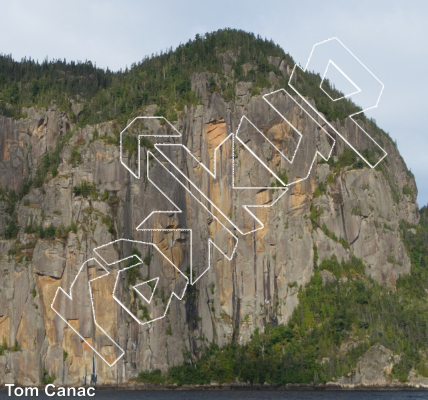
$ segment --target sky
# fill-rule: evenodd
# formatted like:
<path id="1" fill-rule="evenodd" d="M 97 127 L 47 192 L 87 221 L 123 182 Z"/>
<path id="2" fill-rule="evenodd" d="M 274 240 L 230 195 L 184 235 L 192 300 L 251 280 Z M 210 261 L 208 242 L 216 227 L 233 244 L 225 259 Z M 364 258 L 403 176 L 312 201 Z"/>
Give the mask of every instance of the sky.
<path id="1" fill-rule="evenodd" d="M 114 70 L 123 69 L 146 56 L 188 41 L 199 34 L 229 27 L 253 32 L 274 41 L 293 57 L 295 61 L 305 66 L 313 45 L 332 37 L 338 37 L 385 85 L 378 107 L 366 113 L 397 142 L 398 148 L 408 166 L 416 177 L 419 207 L 428 204 L 428 134 L 425 119 L 428 115 L 426 101 L 428 85 L 428 1 L 364 0 L 352 1 L 306 0 L 256 1 L 252 0 L 182 1 L 167 0 L 147 1 L 104 1 L 76 0 L 65 2 L 43 0 L 18 2 L 0 0 L 3 18 L 0 27 L 0 53 L 13 55 L 16 60 L 25 56 L 42 61 L 45 57 L 72 60 L 90 60 L 100 67 Z"/>

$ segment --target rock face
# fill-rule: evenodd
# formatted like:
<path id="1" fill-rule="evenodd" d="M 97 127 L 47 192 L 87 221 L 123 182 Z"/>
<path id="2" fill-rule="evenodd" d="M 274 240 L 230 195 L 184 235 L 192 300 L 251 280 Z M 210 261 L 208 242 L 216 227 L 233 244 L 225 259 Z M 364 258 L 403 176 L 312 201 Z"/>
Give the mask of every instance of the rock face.
<path id="1" fill-rule="evenodd" d="M 346 388 L 351 389 L 355 387 L 376 387 L 417 388 L 428 388 L 428 378 L 420 375 L 413 368 L 409 373 L 407 382 L 403 383 L 395 379 L 391 379 L 390 375 L 393 367 L 400 361 L 401 355 L 394 355 L 392 351 L 379 344 L 376 344 L 368 349 L 366 353 L 358 360 L 357 367 L 353 369 L 345 376 L 343 376 L 331 382 L 327 382 L 327 386 Z"/>
<path id="2" fill-rule="evenodd" d="M 16 121 L 10 118 L 0 117 L 0 130 L 1 134 L 0 141 L 0 186 L 17 190 L 23 178 L 29 175 L 29 171 L 36 166 L 39 158 L 46 152 L 49 147 L 54 147 L 56 139 L 60 135 L 64 135 L 70 128 L 69 118 L 66 114 L 54 109 L 42 110 L 23 109 L 23 112 L 27 114 L 27 118 Z"/>
<path id="3" fill-rule="evenodd" d="M 34 176 L 40 157 L 53 147 L 57 139 L 73 129 L 74 133 L 61 153 L 57 177 L 48 174 L 42 188 L 34 188 L 15 206 L 20 230 L 17 241 L 0 240 L 0 339 L 4 338 L 9 347 L 19 345 L 0 356 L 0 383 L 39 384 L 45 368 L 60 384 L 79 384 L 92 372 L 93 352 L 86 342 L 95 344 L 106 359 L 116 359 L 119 350 L 106 340 L 94 324 L 87 282 L 103 272 L 95 266 L 85 269 L 75 303 L 62 305 L 67 312 L 68 326 L 51 308 L 57 288 L 68 289 L 84 262 L 94 257 L 94 248 L 124 238 L 155 244 L 184 273 L 189 265 L 189 237 L 184 233 L 136 230 L 137 226 L 154 211 L 166 204 L 156 187 L 144 177 L 136 179 L 121 163 L 113 122 L 77 129 L 63 112 L 52 109 L 26 110 L 28 117 L 17 121 L 0 116 L 0 186 L 18 190 L 27 177 Z M 309 280 L 313 272 L 315 245 L 320 259 L 334 255 L 347 260 L 353 255 L 362 259 L 374 279 L 393 288 L 399 275 L 410 272 L 410 263 L 397 229 L 400 219 L 418 222 L 418 208 L 412 196 L 402 194 L 405 185 L 416 191 L 415 182 L 393 143 L 387 136 L 379 133 L 377 137 L 388 154 L 382 170 L 344 168 L 337 172 L 317 158 L 308 178 L 292 186 L 274 206 L 257 210 L 257 215 L 264 224 L 263 229 L 240 237 L 235 257 L 230 261 L 215 252 L 209 270 L 187 293 L 183 301 L 173 298 L 167 317 L 151 324 L 140 325 L 110 297 L 114 279 L 94 281 L 94 312 L 102 326 L 126 353 L 112 368 L 95 356 L 99 384 L 114 384 L 132 379 L 143 369 L 165 368 L 183 362 L 183 352 L 198 356 L 198 348 L 211 341 L 223 345 L 233 340 L 245 344 L 256 327 L 262 329 L 267 322 L 286 323 L 298 302 L 298 288 Z M 203 73 L 192 78 L 192 89 L 200 94 L 202 104 L 185 108 L 174 125 L 183 136 L 156 141 L 185 145 L 192 155 L 208 167 L 213 167 L 214 149 L 236 130 L 243 115 L 285 152 L 290 152 L 296 144 L 290 130 L 260 95 L 250 96 L 251 84 L 237 84 L 235 99 L 227 103 L 219 94 L 208 92 L 208 79 Z M 219 179 L 212 179 L 183 152 L 171 147 L 168 156 L 198 188 L 206 192 L 230 220 L 248 231 L 254 229 L 254 222 L 242 209 L 245 204 L 270 205 L 279 197 L 278 190 L 232 190 L 232 174 L 239 185 L 277 182 L 243 146 L 236 146 L 236 155 L 226 148 L 224 156 L 233 156 L 235 170 L 226 162 Z M 169 188 L 183 213 L 152 217 L 150 226 L 173 229 L 192 226 L 193 231 L 193 264 L 200 275 L 207 265 L 205 239 L 217 233 L 220 246 L 230 246 L 220 227 L 205 211 L 195 211 L 199 205 L 176 184 Z M 314 158 L 317 137 L 305 140 L 295 164 L 289 164 L 260 137 L 255 137 L 247 127 L 241 134 L 273 170 L 286 172 L 289 179 L 297 179 L 308 168 L 307 161 Z M 382 380 L 383 372 L 390 364 L 388 350 L 377 346 L 368 351 L 351 383 L 366 384 Z M 272 99 L 303 132 L 318 132 L 315 123 L 286 98 Z M 146 314 L 124 279 L 119 282 L 121 299 L 141 320 Z M 57 227 L 56 239 L 41 239 L 22 231 L 29 224 Z M 131 245 L 124 244 L 111 248 L 107 255 L 112 261 L 131 255 Z M 85 181 L 96 187 L 86 199 L 73 189 Z M 168 125 L 161 125 L 157 119 L 146 123 L 147 129 L 168 135 Z M 0 202 L 0 227 L 6 226 L 8 200 L 4 196 Z M 160 290 L 155 294 L 157 305 L 147 311 L 153 319 L 160 311 L 163 301 Z M 165 265 L 151 253 L 149 277 Z M 345 150 L 345 143 L 338 138 L 332 154 L 335 159 Z M 136 168 L 136 151 L 123 157 L 130 169 Z M 311 205 L 318 211 L 317 226 L 313 226 L 310 218 Z M 337 128 L 349 135 L 353 130 L 349 120 Z M 161 167 L 153 163 L 152 177 L 160 179 Z M 155 105 L 141 110 L 141 115 L 154 115 Z M 74 148 L 80 153 L 79 163 L 70 163 Z M 285 73 L 288 67 L 282 60 L 272 59 Z M 316 197 L 314 193 L 320 181 L 326 189 Z M 57 228 L 62 226 L 70 227 L 62 237 Z M 115 265 L 110 270 L 115 277 L 119 267 Z M 391 184 L 399 195 L 393 197 Z M 349 245 L 338 243 L 342 237 Z M 332 278 L 327 274 L 322 278 L 327 281 Z M 333 236 L 325 233 L 324 225 Z"/>
<path id="4" fill-rule="evenodd" d="M 363 386 L 385 386 L 391 382 L 388 376 L 391 372 L 393 367 L 399 360 L 401 356 L 393 356 L 393 354 L 390 350 L 379 344 L 376 344 L 368 349 L 368 351 L 362 356 L 358 362 L 357 368 L 345 376 L 334 382 L 329 382 L 328 385 L 339 385 L 344 387 Z"/>

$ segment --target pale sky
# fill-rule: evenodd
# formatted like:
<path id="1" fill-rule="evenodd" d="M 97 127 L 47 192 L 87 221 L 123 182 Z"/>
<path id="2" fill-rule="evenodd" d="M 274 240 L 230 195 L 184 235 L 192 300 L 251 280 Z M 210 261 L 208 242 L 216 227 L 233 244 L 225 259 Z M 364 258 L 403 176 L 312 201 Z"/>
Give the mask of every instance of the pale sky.
<path id="1" fill-rule="evenodd" d="M 337 37 L 384 83 L 385 88 L 378 107 L 366 114 L 376 119 L 377 124 L 397 140 L 399 150 L 411 171 L 415 174 L 419 192 L 418 203 L 422 206 L 428 204 L 428 144 L 426 95 L 428 87 L 428 4 L 427 0 L 413 1 L 378 0 L 340 1 L 290 1 L 286 0 L 278 1 L 223 1 L 103 1 L 77 0 L 65 2 L 40 0 L 36 1 L 1 1 L 0 53 L 13 55 L 16 60 L 26 56 L 41 60 L 46 57 L 97 62 L 97 66 L 114 70 L 126 67 L 148 55 L 185 42 L 197 33 L 201 34 L 227 27 L 246 30 L 274 40 L 300 64 L 305 65 L 314 44 L 332 37 Z"/>

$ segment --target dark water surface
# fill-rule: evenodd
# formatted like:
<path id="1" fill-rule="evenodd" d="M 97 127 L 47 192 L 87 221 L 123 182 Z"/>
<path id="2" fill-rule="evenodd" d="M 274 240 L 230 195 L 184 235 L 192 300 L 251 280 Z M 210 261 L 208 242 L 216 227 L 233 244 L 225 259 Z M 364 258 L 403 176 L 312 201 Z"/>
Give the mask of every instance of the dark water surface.
<path id="1" fill-rule="evenodd" d="M 95 397 L 86 397 L 86 399 L 137 400 L 137 399 L 158 400 L 198 400 L 196 399 L 209 400 L 227 399 L 234 400 L 337 400 L 406 400 L 421 399 L 428 400 L 428 391 L 418 391 L 414 390 L 408 391 L 341 391 L 337 390 L 331 391 L 228 391 L 224 390 L 214 391 L 139 391 L 101 390 L 96 392 Z M 46 396 L 43 390 L 40 390 L 37 398 L 48 399 L 54 399 L 83 398 L 81 397 L 59 397 L 55 396 L 51 397 Z M 21 397 L 16 397 L 13 395 L 9 397 L 7 391 L 0 390 L 0 400 L 11 398 L 25 398 L 25 395 Z"/>

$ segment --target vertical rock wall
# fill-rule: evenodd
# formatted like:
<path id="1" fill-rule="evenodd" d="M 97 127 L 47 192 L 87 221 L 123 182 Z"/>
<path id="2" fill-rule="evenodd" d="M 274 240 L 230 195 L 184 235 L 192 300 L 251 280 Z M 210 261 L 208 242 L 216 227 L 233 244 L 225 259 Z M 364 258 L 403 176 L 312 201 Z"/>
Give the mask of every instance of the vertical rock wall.
<path id="1" fill-rule="evenodd" d="M 262 329 L 266 323 L 286 323 L 297 304 L 299 287 L 310 280 L 313 270 L 315 245 L 320 259 L 334 255 L 347 260 L 353 255 L 362 259 L 375 280 L 393 287 L 399 275 L 410 271 L 410 263 L 397 229 L 400 219 L 418 222 L 418 207 L 413 197 L 401 193 L 405 185 L 416 191 L 415 183 L 392 141 L 385 135 L 378 133 L 388 156 L 382 170 L 345 168 L 337 172 L 318 157 L 308 178 L 295 185 L 272 207 L 264 209 L 257 214 L 265 224 L 264 228 L 239 238 L 236 256 L 230 262 L 216 253 L 209 270 L 193 287 L 189 287 L 182 301 L 173 298 L 167 317 L 152 324 L 138 325 L 111 297 L 112 280 L 93 285 L 95 315 L 126 353 L 112 368 L 95 356 L 99 384 L 113 384 L 130 380 L 142 369 L 166 368 L 198 354 L 200 348 L 214 341 L 220 346 L 235 340 L 245 344 L 256 327 Z M 16 241 L 0 240 L 0 336 L 10 349 L 0 356 L 0 383 L 36 384 L 41 382 L 44 369 L 61 384 L 82 384 L 85 375 L 92 373 L 93 351 L 76 332 L 98 347 L 106 358 L 114 359 L 117 355 L 110 343 L 103 344 L 102 335 L 94 324 L 89 293 L 81 288 L 76 294 L 77 300 L 67 308 L 71 328 L 54 313 L 51 305 L 58 287 L 69 288 L 83 263 L 94 256 L 94 248 L 121 238 L 154 243 L 185 272 L 188 266 L 189 237 L 163 232 L 136 231 L 136 227 L 163 201 L 157 189 L 144 178 L 138 180 L 119 163 L 119 146 L 108 142 L 115 138 L 113 122 L 76 130 L 62 153 L 58 176 L 52 177 L 49 173 L 43 188 L 33 188 L 16 206 L 17 220 L 21 229 Z M 182 138 L 168 139 L 172 143 L 184 144 L 196 158 L 211 168 L 214 150 L 231 132 L 236 132 L 243 114 L 286 152 L 296 145 L 289 129 L 260 96 L 250 96 L 251 83 L 237 84 L 236 100 L 227 103 L 216 93 L 209 93 L 205 74 L 193 76 L 192 89 L 199 92 L 203 104 L 186 108 L 175 125 L 182 134 Z M 40 157 L 74 126 L 69 123 L 68 115 L 53 109 L 27 110 L 28 118 L 15 121 L 0 116 L 0 186 L 17 190 L 26 178 L 35 174 Z M 189 162 L 189 158 L 181 152 L 171 150 L 169 156 L 235 223 L 247 224 L 242 207 L 249 198 L 254 204 L 269 205 L 278 197 L 278 190 L 250 190 L 238 192 L 231 185 L 231 168 L 223 171 L 221 179 L 213 180 Z M 197 241 L 219 228 L 206 213 L 195 213 L 191 197 L 179 196 L 182 213 L 153 219 L 153 225 L 168 223 L 169 227 L 194 226 L 193 261 L 197 268 L 202 268 L 207 262 L 202 241 Z M 290 166 L 265 143 L 249 138 L 274 170 L 286 172 L 289 178 L 299 176 L 314 152 L 316 137 L 306 141 L 296 162 Z M 242 146 L 237 146 L 235 179 L 242 183 L 249 180 L 271 183 L 275 181 Z M 29 224 L 58 227 L 76 225 L 64 238 L 38 239 L 36 234 L 27 234 L 22 230 Z M 317 132 L 314 122 L 286 100 L 280 100 L 289 118 L 305 132 Z M 144 313 L 123 279 L 120 297 L 140 318 Z M 84 181 L 92 182 L 100 195 L 84 198 L 73 193 L 73 188 Z M 130 246 L 118 245 L 110 254 L 114 260 L 131 254 Z M 0 199 L 0 222 L 2 228 L 6 226 L 8 201 Z M 75 167 L 69 163 L 74 146 L 79 152 L 83 162 Z M 338 138 L 332 157 L 340 155 L 345 149 L 345 143 Z M 101 271 L 93 266 L 84 271 L 86 282 Z M 168 128 L 154 119 L 148 125 L 149 129 L 162 131 Z M 346 134 L 351 134 L 352 128 L 348 121 L 338 128 Z M 314 192 L 320 182 L 325 183 L 325 191 L 315 198 Z M 392 197 L 391 184 L 396 186 L 400 194 L 398 203 Z M 153 257 L 149 268 L 162 268 L 163 263 Z M 129 166 L 135 166 L 136 152 L 126 159 Z M 142 111 L 142 115 L 153 115 L 155 107 L 151 106 Z M 311 207 L 318 211 L 317 221 L 311 222 Z M 162 308 L 162 296 L 157 292 L 157 307 Z M 337 240 L 321 229 L 324 224 Z M 350 248 L 338 242 L 340 238 L 345 239 Z M 99 138 L 94 141 L 94 128 L 99 132 Z M 109 271 L 117 274 L 118 264 Z"/>

